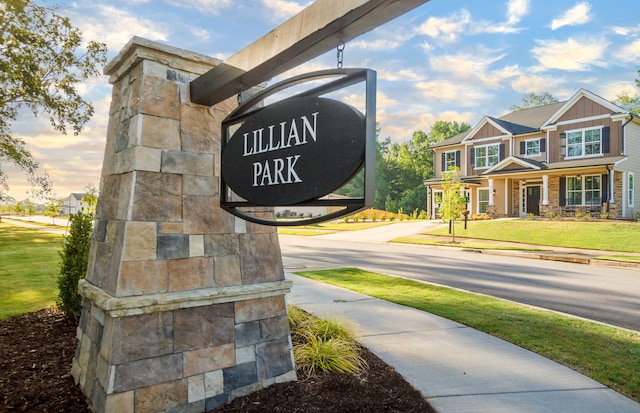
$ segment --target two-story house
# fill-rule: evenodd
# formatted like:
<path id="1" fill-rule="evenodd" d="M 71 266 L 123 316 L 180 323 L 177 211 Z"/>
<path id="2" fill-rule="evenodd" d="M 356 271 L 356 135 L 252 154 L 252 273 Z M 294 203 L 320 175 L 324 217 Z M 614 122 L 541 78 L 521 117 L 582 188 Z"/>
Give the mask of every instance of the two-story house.
<path id="1" fill-rule="evenodd" d="M 441 183 L 442 175 L 451 168 L 457 167 L 462 185 L 461 198 L 466 198 L 468 211 L 472 214 L 487 214 L 493 217 L 521 217 L 529 215 L 544 216 L 551 212 L 565 216 L 580 213 L 598 216 L 605 213 L 610 218 L 634 218 L 640 209 L 640 188 L 636 190 L 635 177 L 640 178 L 640 118 L 585 89 L 580 89 L 568 101 L 515 111 L 498 118 L 486 116 L 470 130 L 433 146 L 435 177 L 424 182 L 428 189 L 428 207 L 432 218 L 439 217 L 438 211 L 443 193 Z"/>

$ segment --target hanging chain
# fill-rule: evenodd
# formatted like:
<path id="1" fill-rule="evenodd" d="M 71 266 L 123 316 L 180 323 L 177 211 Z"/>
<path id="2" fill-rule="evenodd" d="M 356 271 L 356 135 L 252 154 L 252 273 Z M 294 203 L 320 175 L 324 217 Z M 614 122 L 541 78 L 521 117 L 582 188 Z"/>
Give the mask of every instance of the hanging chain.
<path id="1" fill-rule="evenodd" d="M 344 40 L 340 39 L 337 46 L 337 68 L 340 69 L 343 67 L 343 60 L 345 45 Z"/>

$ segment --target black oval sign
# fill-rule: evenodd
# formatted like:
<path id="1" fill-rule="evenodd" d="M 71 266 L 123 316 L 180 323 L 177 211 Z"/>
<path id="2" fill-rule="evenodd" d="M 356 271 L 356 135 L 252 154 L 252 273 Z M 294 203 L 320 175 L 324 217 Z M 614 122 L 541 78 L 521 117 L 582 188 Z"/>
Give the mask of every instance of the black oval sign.
<path id="1" fill-rule="evenodd" d="M 249 117 L 227 142 L 221 156 L 221 172 L 227 186 L 247 201 L 266 206 L 283 206 L 292 205 L 326 195 L 343 185 L 363 166 L 366 136 L 364 116 L 353 107 L 332 99 L 313 97 L 300 97 L 287 99 L 268 106 Z"/>

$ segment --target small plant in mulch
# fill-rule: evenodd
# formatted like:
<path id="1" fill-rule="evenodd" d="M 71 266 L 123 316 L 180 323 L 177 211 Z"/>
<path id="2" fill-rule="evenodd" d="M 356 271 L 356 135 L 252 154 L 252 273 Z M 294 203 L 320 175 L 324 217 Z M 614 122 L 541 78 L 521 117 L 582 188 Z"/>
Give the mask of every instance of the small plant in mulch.
<path id="1" fill-rule="evenodd" d="M 327 373 L 331 372 L 357 374 L 367 367 L 366 363 L 360 354 L 361 347 L 355 339 L 352 329 L 347 324 L 336 319 L 324 319 L 312 316 L 295 306 L 289 306 L 289 319 L 293 344 L 293 351 L 297 369 L 305 376 L 309 377 L 319 373 Z"/>

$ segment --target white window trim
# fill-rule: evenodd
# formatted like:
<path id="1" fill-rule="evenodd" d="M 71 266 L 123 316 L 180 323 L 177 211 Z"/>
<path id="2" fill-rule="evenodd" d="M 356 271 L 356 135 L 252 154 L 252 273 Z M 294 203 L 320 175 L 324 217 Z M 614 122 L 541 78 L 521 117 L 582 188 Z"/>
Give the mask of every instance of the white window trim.
<path id="1" fill-rule="evenodd" d="M 527 158 L 536 157 L 540 156 L 541 152 L 540 151 L 541 139 L 545 139 L 543 138 L 537 138 L 533 139 L 527 139 L 523 142 L 525 142 L 525 150 L 524 157 Z M 537 154 L 528 155 L 527 152 L 527 143 L 530 142 L 538 142 L 538 148 Z"/>
<path id="2" fill-rule="evenodd" d="M 586 195 L 587 191 L 592 191 L 586 189 L 586 177 L 600 177 L 600 185 L 599 189 L 600 195 L 598 205 L 602 205 L 602 188 L 603 184 L 601 175 L 582 175 L 579 177 L 576 175 L 566 177 L 566 183 L 567 181 L 565 192 L 565 202 L 566 206 L 581 206 L 579 207 L 588 206 L 592 205 L 586 203 Z M 569 189 L 568 180 L 571 178 L 576 178 L 580 179 L 581 183 L 581 204 L 569 204 Z M 572 192 L 577 192 L 576 190 Z"/>
<path id="3" fill-rule="evenodd" d="M 565 160 L 576 159 L 590 158 L 599 157 L 603 156 L 603 126 L 598 126 L 596 127 L 590 127 L 571 130 L 566 130 L 564 133 L 566 134 L 565 143 Z M 588 155 L 584 155 L 585 151 L 585 131 L 593 130 L 598 129 L 600 130 L 600 153 Z M 582 155 L 576 156 L 569 156 L 569 150 L 568 135 L 571 133 L 575 133 L 580 131 L 582 134 Z"/>
<path id="4" fill-rule="evenodd" d="M 494 143 L 492 144 L 482 145 L 478 146 L 474 146 L 474 169 L 479 170 L 488 169 L 495 165 L 486 165 L 487 166 L 478 167 L 477 164 L 478 157 L 477 154 L 477 149 L 483 148 L 487 148 L 487 149 L 492 146 L 497 146 L 498 150 L 498 164 L 500 161 L 500 147 L 501 143 Z M 488 149 L 484 158 L 486 161 L 487 159 L 487 164 L 488 164 Z"/>
<path id="5" fill-rule="evenodd" d="M 447 159 L 448 155 L 448 154 L 452 153 L 454 158 L 453 161 L 453 168 L 455 168 L 457 167 L 456 162 L 456 150 L 452 150 L 450 151 L 445 151 L 444 153 L 445 157 L 445 161 L 444 172 L 450 171 Z"/>
<path id="6" fill-rule="evenodd" d="M 627 179 L 627 193 L 628 199 L 627 201 L 628 207 L 633 208 L 634 206 L 634 202 L 636 186 L 636 182 L 635 177 L 633 172 L 628 172 Z M 632 182 L 632 186 L 630 189 L 629 184 L 631 182 Z"/>

